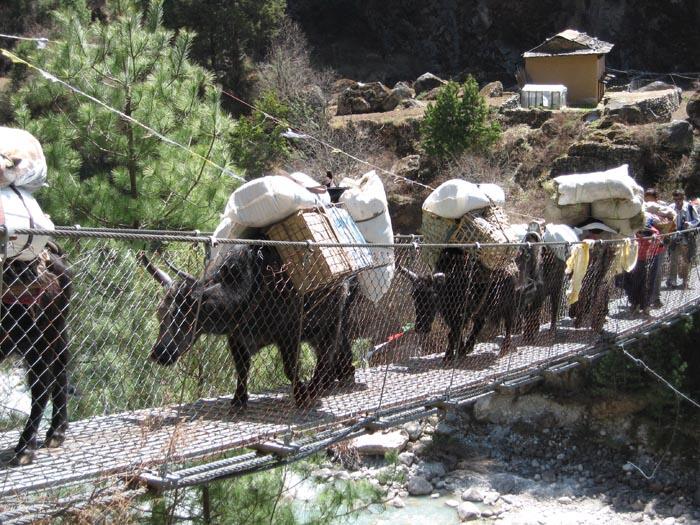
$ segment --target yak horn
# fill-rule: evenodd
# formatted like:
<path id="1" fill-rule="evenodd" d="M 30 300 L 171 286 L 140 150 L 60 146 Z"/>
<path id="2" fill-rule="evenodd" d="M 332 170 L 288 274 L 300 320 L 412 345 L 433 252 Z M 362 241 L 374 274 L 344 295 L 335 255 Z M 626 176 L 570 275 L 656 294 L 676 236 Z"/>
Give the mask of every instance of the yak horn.
<path id="1" fill-rule="evenodd" d="M 145 254 L 142 250 L 138 255 L 138 259 L 140 263 L 144 266 L 148 273 L 152 275 L 162 286 L 166 287 L 171 285 L 173 281 L 171 277 L 165 272 L 154 265 Z"/>
<path id="2" fill-rule="evenodd" d="M 165 259 L 163 259 L 165 263 L 170 269 L 176 273 L 177 277 L 186 280 L 196 281 L 197 279 L 193 276 L 185 271 L 181 270 Z"/>
<path id="3" fill-rule="evenodd" d="M 397 270 L 407 276 L 411 281 L 415 281 L 418 279 L 418 275 L 416 273 L 401 266 L 397 266 Z"/>

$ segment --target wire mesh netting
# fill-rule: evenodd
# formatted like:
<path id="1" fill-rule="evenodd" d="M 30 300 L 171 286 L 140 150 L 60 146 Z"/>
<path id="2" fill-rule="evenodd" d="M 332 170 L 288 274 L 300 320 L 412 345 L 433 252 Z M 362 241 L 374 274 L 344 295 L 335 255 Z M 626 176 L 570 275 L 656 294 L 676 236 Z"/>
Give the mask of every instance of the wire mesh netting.
<path id="1" fill-rule="evenodd" d="M 424 245 L 415 238 L 400 238 L 395 245 L 314 244 L 262 240 L 228 241 L 212 247 L 210 238 L 196 234 L 75 231 L 55 232 L 57 241 L 32 261 L 5 261 L 2 282 L 2 346 L 0 418 L 0 515 L 5 521 L 58 508 L 78 508 L 87 500 L 120 501 L 124 481 L 199 479 L 203 462 L 217 462 L 217 468 L 236 463 L 243 448 L 271 440 L 283 447 L 301 447 L 366 420 L 469 395 L 526 372 L 563 362 L 608 341 L 646 329 L 695 305 L 698 297 L 693 234 L 677 234 L 643 254 L 630 272 L 619 272 L 619 262 L 634 245 L 627 240 L 576 245 L 510 244 L 504 246 Z M 378 250 L 391 251 L 396 269 L 371 263 Z M 573 264 L 573 276 L 565 272 L 566 260 L 575 250 L 588 265 Z M 422 254 L 428 249 L 438 254 L 429 268 Z M 214 263 L 207 263 L 212 248 L 219 251 Z"/>

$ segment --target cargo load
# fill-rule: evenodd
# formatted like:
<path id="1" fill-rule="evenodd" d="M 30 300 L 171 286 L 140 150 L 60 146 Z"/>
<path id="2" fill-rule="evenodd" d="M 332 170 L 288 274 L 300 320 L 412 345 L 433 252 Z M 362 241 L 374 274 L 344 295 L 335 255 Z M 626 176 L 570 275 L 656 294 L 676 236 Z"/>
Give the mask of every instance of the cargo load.
<path id="1" fill-rule="evenodd" d="M 330 195 L 326 187 L 318 182 L 310 176 L 302 172 L 292 172 L 288 177 L 318 197 L 320 202 L 324 205 L 327 205 L 331 203 Z"/>
<path id="2" fill-rule="evenodd" d="M 34 235 L 16 234 L 15 229 L 31 229 L 54 230 L 54 225 L 48 215 L 44 214 L 34 197 L 25 189 L 13 187 L 0 188 L 0 224 L 4 225 L 8 231 L 9 241 L 6 248 L 8 258 L 13 258 L 24 261 L 29 261 L 37 257 L 45 247 L 50 238 L 46 235 Z M 0 261 L 4 258 L 5 254 L 0 252 Z"/>
<path id="3" fill-rule="evenodd" d="M 443 183 L 431 193 L 425 201 L 422 207 L 423 211 L 427 212 L 436 216 L 451 219 L 459 219 L 467 213 L 476 210 L 483 209 L 490 205 L 491 201 L 488 195 L 475 184 L 461 179 L 452 179 Z"/>
<path id="4" fill-rule="evenodd" d="M 323 204 L 318 196 L 312 193 L 290 178 L 283 176 L 266 176 L 247 182 L 233 192 L 225 208 L 224 215 L 230 218 L 235 223 L 250 227 L 264 228 L 280 221 L 300 210 L 311 208 Z"/>
<path id="5" fill-rule="evenodd" d="M 5 127 L 0 127 L 0 188 L 5 188 L 11 185 L 29 192 L 34 192 L 46 184 L 47 170 L 46 162 L 42 148 L 38 140 L 28 132 L 20 129 Z"/>
<path id="6" fill-rule="evenodd" d="M 558 206 L 585 203 L 592 203 L 596 201 L 612 199 L 623 199 L 632 200 L 636 197 L 643 198 L 643 189 L 629 176 L 627 163 L 616 168 L 606 171 L 582 174 L 563 175 L 553 178 L 553 198 Z"/>
<path id="7" fill-rule="evenodd" d="M 580 240 L 573 228 L 565 224 L 546 224 L 543 236 L 543 241 L 549 243 L 576 243 Z M 569 250 L 567 244 L 562 244 L 558 245 L 552 245 L 548 247 L 555 255 L 559 259 L 563 261 L 567 260 L 569 256 Z"/>
<path id="8" fill-rule="evenodd" d="M 557 224 L 577 225 L 591 217 L 591 204 L 587 203 L 559 206 L 553 200 L 548 200 L 545 207 L 544 213 L 546 221 Z"/>
<path id="9" fill-rule="evenodd" d="M 503 189 L 498 185 L 494 183 L 480 183 L 476 185 L 487 197 L 491 203 L 499 205 L 505 205 L 505 193 Z"/>
<path id="10" fill-rule="evenodd" d="M 591 204 L 591 217 L 604 221 L 610 219 L 616 220 L 623 219 L 630 219 L 638 215 L 643 210 L 643 203 L 641 198 L 637 197 L 631 200 L 625 199 L 609 199 L 596 201 Z"/>
<path id="11" fill-rule="evenodd" d="M 368 243 L 387 244 L 393 244 L 393 230 L 383 183 L 374 170 L 363 175 L 360 179 L 345 178 L 341 182 L 341 186 L 347 188 L 340 197 L 340 204 L 345 207 Z M 370 248 L 374 267 L 359 274 L 358 279 L 361 291 L 366 298 L 373 302 L 379 301 L 389 289 L 394 275 L 394 252 L 392 248 Z"/>

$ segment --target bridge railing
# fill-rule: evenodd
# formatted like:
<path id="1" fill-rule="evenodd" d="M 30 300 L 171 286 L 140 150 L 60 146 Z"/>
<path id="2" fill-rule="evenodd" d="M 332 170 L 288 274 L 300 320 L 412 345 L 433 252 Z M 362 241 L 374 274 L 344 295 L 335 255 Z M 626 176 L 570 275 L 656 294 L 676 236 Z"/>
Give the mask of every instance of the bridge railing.
<path id="1" fill-rule="evenodd" d="M 695 270 L 687 278 L 688 289 L 656 290 L 657 281 L 665 281 L 669 270 L 668 244 L 660 244 L 659 259 L 648 258 L 626 275 L 620 269 L 634 242 L 620 241 L 579 244 L 428 245 L 413 237 L 401 237 L 393 246 L 232 240 L 217 244 L 196 232 L 151 232 L 60 229 L 52 234 L 65 254 L 72 291 L 67 307 L 52 310 L 64 284 L 51 260 L 42 256 L 40 266 L 8 261 L 3 265 L 2 350 L 24 352 L 29 363 L 6 359 L 0 366 L 0 426 L 4 461 L 0 475 L 0 507 L 17 497 L 30 501 L 36 491 L 88 482 L 115 473 L 155 472 L 162 478 L 183 466 L 272 438 L 290 445 L 315 433 L 370 417 L 376 420 L 399 409 L 455 399 L 511 378 L 534 367 L 545 368 L 587 350 L 600 341 L 643 329 L 697 298 Z M 20 436 L 32 404 L 31 378 L 45 386 L 33 389 L 35 399 L 52 391 L 66 371 L 70 427 L 63 442 L 44 441 L 59 448 L 38 448 L 32 465 L 15 467 Z M 65 331 L 46 340 L 37 340 L 42 312 L 53 312 L 49 324 Z M 680 253 L 681 275 L 695 260 L 685 244 L 675 237 L 671 246 Z M 588 263 L 586 272 L 567 275 L 565 260 L 575 251 L 575 264 Z M 51 426 L 50 399 L 41 421 L 38 446 Z M 67 348 L 47 350 L 60 336 L 66 336 Z M 579 299 L 571 306 L 572 287 Z M 55 320 L 65 315 L 65 329 Z"/>

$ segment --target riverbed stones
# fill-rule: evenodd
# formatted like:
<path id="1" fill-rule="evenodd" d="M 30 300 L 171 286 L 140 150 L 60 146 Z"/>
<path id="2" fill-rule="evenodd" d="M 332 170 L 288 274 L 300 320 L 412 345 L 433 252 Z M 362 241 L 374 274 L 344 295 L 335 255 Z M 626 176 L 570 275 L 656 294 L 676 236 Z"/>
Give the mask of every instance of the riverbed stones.
<path id="1" fill-rule="evenodd" d="M 411 441 L 416 441 L 421 437 L 422 431 L 422 427 L 420 423 L 413 421 L 407 423 L 403 425 L 403 429 L 407 432 L 408 436 Z"/>
<path id="2" fill-rule="evenodd" d="M 458 515 L 461 521 L 471 521 L 475 520 L 480 517 L 481 514 L 478 507 L 472 502 L 465 501 L 459 504 L 457 508 Z"/>
<path id="3" fill-rule="evenodd" d="M 412 476 L 409 480 L 407 486 L 408 493 L 413 496 L 419 496 L 428 495 L 433 492 L 433 486 L 425 477 L 421 476 Z"/>
<path id="4" fill-rule="evenodd" d="M 360 455 L 369 456 L 377 455 L 382 456 L 388 452 L 402 452 L 410 436 L 403 430 L 394 430 L 385 432 L 377 432 L 370 434 L 360 436 L 352 440 L 351 445 Z"/>
<path id="5" fill-rule="evenodd" d="M 477 487 L 470 487 L 461 494 L 461 498 L 463 501 L 474 502 L 482 502 L 484 498 L 484 491 Z"/>

